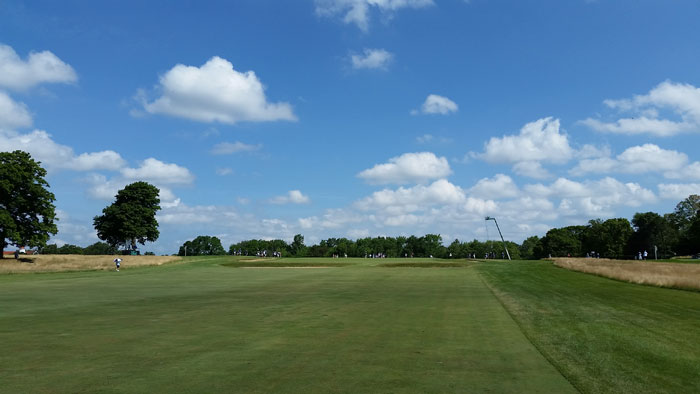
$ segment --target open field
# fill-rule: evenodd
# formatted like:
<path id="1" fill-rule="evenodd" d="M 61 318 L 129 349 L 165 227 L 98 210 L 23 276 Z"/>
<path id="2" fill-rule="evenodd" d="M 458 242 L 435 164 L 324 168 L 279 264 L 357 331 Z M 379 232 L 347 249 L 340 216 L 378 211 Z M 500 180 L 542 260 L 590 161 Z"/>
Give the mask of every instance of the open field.
<path id="1" fill-rule="evenodd" d="M 10 258 L 0 259 L 0 274 L 5 273 L 55 272 L 70 271 L 97 270 L 115 270 L 115 265 L 113 261 L 116 257 L 120 257 L 123 260 L 121 264 L 123 269 L 144 266 L 159 265 L 176 262 L 181 257 L 174 256 L 115 256 L 65 255 L 32 255 L 30 256 L 22 256 L 17 260 Z"/>
<path id="2" fill-rule="evenodd" d="M 554 264 L 559 267 L 581 272 L 603 276 L 609 278 L 640 284 L 683 289 L 700 290 L 700 264 L 675 263 L 632 260 L 593 259 L 587 258 L 553 258 Z"/>
<path id="3" fill-rule="evenodd" d="M 0 276 L 0 380 L 3 393 L 46 392 L 145 392 L 338 393 L 547 392 L 698 392 L 700 371 L 695 360 L 700 348 L 694 341 L 700 333 L 700 293 L 633 285 L 556 268 L 550 262 L 479 262 L 429 259 L 271 259 L 261 262 L 229 257 L 185 258 L 183 263 L 131 268 L 119 272 L 93 271 Z M 324 269 L 280 269 L 318 266 Z"/>

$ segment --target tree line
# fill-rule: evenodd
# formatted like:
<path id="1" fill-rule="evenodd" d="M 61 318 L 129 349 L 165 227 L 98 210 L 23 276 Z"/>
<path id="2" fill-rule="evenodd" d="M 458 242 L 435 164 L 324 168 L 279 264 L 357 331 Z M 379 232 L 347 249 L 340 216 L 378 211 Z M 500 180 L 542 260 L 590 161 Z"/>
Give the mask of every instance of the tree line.
<path id="1" fill-rule="evenodd" d="M 118 247 L 113 246 L 105 242 L 99 242 L 99 241 L 86 247 L 70 244 L 65 244 L 59 247 L 57 244 L 50 244 L 38 248 L 37 251 L 41 254 L 68 254 L 91 255 L 112 255 L 120 253 Z M 144 255 L 154 255 L 154 252 L 145 252 Z"/>
<path id="2" fill-rule="evenodd" d="M 117 253 L 120 248 L 135 250 L 137 244 L 156 241 L 159 235 L 156 213 L 160 209 L 159 188 L 144 182 L 135 182 L 118 191 L 114 202 L 102 210 L 102 214 L 94 217 L 93 222 L 98 238 L 103 241 L 84 248 L 74 245 L 46 245 L 47 240 L 57 232 L 54 196 L 45 180 L 46 170 L 27 153 L 19 150 L 12 152 L 0 152 L 0 239 L 3 249 L 8 245 L 36 247 L 43 253 L 109 254 Z M 636 213 L 631 222 L 624 218 L 590 220 L 586 225 L 569 226 L 550 229 L 543 238 L 535 236 L 525 239 L 521 245 L 507 241 L 506 246 L 514 259 L 591 255 L 610 258 L 633 258 L 643 251 L 663 257 L 696 253 L 700 247 L 700 195 L 692 195 L 677 204 L 673 212 L 662 215 L 652 212 Z M 297 233 L 290 244 L 282 240 L 248 240 L 230 245 L 227 252 L 217 237 L 200 236 L 183 244 L 178 251 L 178 255 L 221 255 L 225 254 L 312 257 L 379 257 L 500 258 L 505 257 L 503 245 L 496 241 L 453 241 L 446 247 L 440 234 L 428 234 L 421 236 L 369 237 L 352 240 L 345 238 L 329 238 L 310 246 L 305 245 L 303 235 Z"/>
<path id="3" fill-rule="evenodd" d="M 637 258 L 646 251 L 651 257 L 666 258 L 679 255 L 690 255 L 698 252 L 700 248 L 700 195 L 692 195 L 678 203 L 673 212 L 662 215 L 652 212 L 635 213 L 631 222 L 624 218 L 612 218 L 604 221 L 600 219 L 590 220 L 587 225 L 570 226 L 550 229 L 543 238 L 533 237 L 526 239 L 523 245 L 527 244 L 532 247 L 533 258 L 594 255 L 602 257 L 617 259 L 628 259 Z"/>

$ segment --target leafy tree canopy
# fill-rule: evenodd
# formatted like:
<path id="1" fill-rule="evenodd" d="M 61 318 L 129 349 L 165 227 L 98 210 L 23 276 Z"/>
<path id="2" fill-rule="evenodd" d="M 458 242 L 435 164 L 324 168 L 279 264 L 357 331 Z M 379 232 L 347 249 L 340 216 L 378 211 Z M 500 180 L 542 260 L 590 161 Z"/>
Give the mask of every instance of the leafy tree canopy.
<path id="1" fill-rule="evenodd" d="M 54 194 L 48 191 L 49 185 L 45 180 L 46 170 L 41 167 L 39 162 L 34 161 L 29 153 L 17 150 L 13 152 L 0 152 L 0 239 L 4 250 L 8 243 L 19 246 L 28 246 L 32 247 L 45 245 L 50 235 L 57 233 L 55 209 L 53 203 L 55 199 Z"/>
<path id="2" fill-rule="evenodd" d="M 155 241 L 159 238 L 158 224 L 155 213 L 160 209 L 159 188 L 145 182 L 134 182 L 117 193 L 115 202 L 103 209 L 102 216 L 94 216 L 94 226 L 97 231 L 98 238 L 113 246 L 126 245 L 133 245 L 137 242 L 143 245 L 147 241 Z"/>
<path id="3" fill-rule="evenodd" d="M 214 236 L 197 236 L 194 240 L 185 242 L 179 249 L 178 255 L 182 256 L 187 255 L 187 256 L 210 255 L 225 255 L 226 252 L 218 238 Z"/>

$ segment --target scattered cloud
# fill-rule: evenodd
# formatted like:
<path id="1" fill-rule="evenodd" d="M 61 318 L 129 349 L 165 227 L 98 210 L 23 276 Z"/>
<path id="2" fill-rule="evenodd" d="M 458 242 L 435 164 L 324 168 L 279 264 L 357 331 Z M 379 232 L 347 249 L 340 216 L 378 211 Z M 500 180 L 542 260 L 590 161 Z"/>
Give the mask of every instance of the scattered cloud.
<path id="1" fill-rule="evenodd" d="M 449 138 L 443 137 L 437 137 L 431 134 L 424 134 L 424 135 L 416 137 L 416 142 L 419 144 L 438 143 L 443 144 L 447 144 L 452 142 L 453 140 Z"/>
<path id="2" fill-rule="evenodd" d="M 291 190 L 285 195 L 275 197 L 269 201 L 274 204 L 307 204 L 311 202 L 310 198 L 302 193 L 301 191 L 297 190 Z"/>
<path id="3" fill-rule="evenodd" d="M 669 199 L 673 200 L 678 201 L 682 200 L 693 194 L 700 194 L 700 183 L 691 183 L 687 184 L 658 184 L 659 196 L 664 199 Z"/>
<path id="4" fill-rule="evenodd" d="M 569 144 L 567 135 L 560 131 L 560 123 L 558 119 L 548 117 L 526 124 L 520 131 L 519 135 L 506 135 L 501 138 L 493 137 L 485 144 L 484 152 L 475 156 L 491 163 L 545 162 L 560 163 L 565 163 L 573 157 L 574 151 Z"/>
<path id="5" fill-rule="evenodd" d="M 653 172 L 658 172 L 669 178 L 689 177 L 700 180 L 700 161 L 688 165 L 689 160 L 687 154 L 673 150 L 665 150 L 654 144 L 643 144 L 645 145 L 631 147 L 615 157 L 603 157 L 581 160 L 577 166 L 570 170 L 571 175 L 581 176 L 590 173 L 622 173 L 637 174 Z"/>
<path id="6" fill-rule="evenodd" d="M 644 95 L 637 95 L 629 99 L 611 100 L 605 100 L 604 104 L 611 109 L 623 113 L 628 113 L 632 115 L 608 122 L 592 118 L 585 119 L 581 122 L 597 131 L 604 132 L 633 135 L 646 133 L 658 136 L 670 136 L 687 132 L 700 132 L 700 89 L 692 85 L 666 81 L 661 83 Z M 660 115 L 665 111 L 669 111 L 676 115 L 675 119 L 664 118 Z"/>
<path id="7" fill-rule="evenodd" d="M 429 134 L 424 134 L 424 135 L 416 137 L 416 141 L 420 144 L 425 144 L 430 142 L 434 140 L 435 137 L 433 135 Z"/>
<path id="8" fill-rule="evenodd" d="M 115 177 L 109 178 L 103 174 L 91 173 L 83 181 L 88 185 L 87 192 L 88 196 L 94 199 L 99 200 L 110 201 L 114 199 L 119 190 L 123 189 L 127 185 L 134 181 L 120 177 Z M 161 201 L 161 208 L 171 208 L 179 206 L 182 200 L 176 196 L 171 189 L 161 184 L 153 183 L 159 190 L 159 197 Z"/>
<path id="9" fill-rule="evenodd" d="M 139 180 L 151 182 L 157 184 L 191 184 L 195 178 L 188 169 L 173 163 L 166 163 L 154 158 L 148 158 L 142 162 L 141 166 L 137 168 L 124 168 L 120 170 L 121 174 L 125 179 L 135 181 Z"/>
<path id="10" fill-rule="evenodd" d="M 558 119 L 548 117 L 526 124 L 520 131 L 519 135 L 506 135 L 500 138 L 494 136 L 485 144 L 483 153 L 470 153 L 471 156 L 496 164 L 506 163 L 513 164 L 513 171 L 520 175 L 538 178 L 545 178 L 550 175 L 540 164 L 544 162 L 562 164 L 575 157 L 576 151 L 569 145 L 568 136 L 560 131 L 560 123 Z"/>
<path id="11" fill-rule="evenodd" d="M 637 183 L 623 183 L 611 177 L 606 177 L 598 181 L 588 180 L 581 182 L 572 181 L 562 177 L 549 185 L 537 184 L 527 185 L 523 188 L 527 195 L 540 198 L 557 198 L 561 199 L 558 209 L 561 215 L 568 216 L 579 216 L 586 218 L 608 217 L 614 213 L 614 208 L 621 206 L 628 206 L 635 207 L 656 202 L 656 195 L 651 191 L 642 187 Z"/>
<path id="12" fill-rule="evenodd" d="M 434 153 L 428 152 L 422 152 L 418 153 L 406 153 L 400 156 L 389 159 L 389 163 L 377 164 L 373 168 L 362 171 L 357 176 L 372 184 L 393 184 L 420 183 L 435 179 L 443 178 L 451 174 L 451 170 L 448 162 L 445 157 L 437 157 Z"/>
<path id="13" fill-rule="evenodd" d="M 217 155 L 225 155 L 237 153 L 242 152 L 250 152 L 259 150 L 262 148 L 262 144 L 252 145 L 237 141 L 233 143 L 223 142 L 215 145 L 211 151 L 212 154 Z"/>
<path id="14" fill-rule="evenodd" d="M 126 164 L 125 160 L 116 152 L 109 150 L 97 152 L 83 153 L 77 156 L 71 147 L 56 143 L 46 131 L 38 130 L 25 134 L 0 130 L 0 151 L 7 151 L 22 150 L 31 154 L 34 159 L 41 162 L 49 171 L 62 170 L 87 171 L 100 170 L 118 170 Z"/>
<path id="15" fill-rule="evenodd" d="M 520 193 L 520 191 L 514 182 L 509 176 L 502 174 L 498 174 L 491 178 L 484 178 L 478 181 L 469 191 L 472 196 L 489 199 L 510 198 L 517 197 Z"/>
<path id="16" fill-rule="evenodd" d="M 402 214 L 425 209 L 430 206 L 441 204 L 455 204 L 466 200 L 465 192 L 459 187 L 454 185 L 445 179 L 440 179 L 429 185 L 418 185 L 408 188 L 400 187 L 396 190 L 386 189 L 372 193 L 372 195 L 358 201 L 355 206 L 362 211 L 373 210 L 381 210 L 388 213 L 395 214 Z"/>
<path id="17" fill-rule="evenodd" d="M 77 75 L 71 66 L 65 63 L 50 51 L 34 52 L 30 53 L 26 61 L 21 59 L 14 49 L 8 45 L 0 44 L 0 87 L 3 87 L 14 90 L 23 91 L 42 83 L 72 83 L 77 81 Z"/>
<path id="18" fill-rule="evenodd" d="M 234 70 L 233 65 L 225 59 L 215 56 L 200 67 L 178 64 L 160 77 L 159 89 L 162 96 L 149 103 L 143 94 L 137 94 L 137 100 L 140 100 L 145 111 L 152 114 L 161 114 L 185 118 L 202 122 L 219 122 L 229 124 L 241 122 L 256 122 L 286 120 L 293 121 L 297 119 L 292 110 L 291 105 L 285 102 L 275 103 L 268 102 L 264 91 L 264 87 L 253 71 L 241 72 Z"/>
<path id="19" fill-rule="evenodd" d="M 394 55 L 391 53 L 383 49 L 364 49 L 363 54 L 352 54 L 350 58 L 353 69 L 377 69 L 386 70 L 393 59 Z"/>
<path id="20" fill-rule="evenodd" d="M 513 165 L 513 170 L 516 174 L 536 179 L 541 179 L 550 178 L 551 174 L 545 169 L 543 167 L 540 162 L 534 161 L 521 161 Z"/>
<path id="21" fill-rule="evenodd" d="M 422 105 L 420 110 L 412 110 L 411 114 L 415 115 L 420 113 L 425 114 L 435 114 L 446 115 L 450 113 L 454 113 L 458 111 L 458 105 L 454 102 L 446 97 L 441 96 L 433 94 L 429 94 L 426 99 Z"/>
<path id="22" fill-rule="evenodd" d="M 216 170 L 216 174 L 222 176 L 233 174 L 233 169 L 228 167 L 225 167 L 221 168 L 217 168 Z"/>
<path id="23" fill-rule="evenodd" d="M 416 9 L 431 6 L 434 4 L 433 0 L 315 0 L 317 15 L 327 17 L 334 17 L 340 15 L 344 23 L 349 24 L 354 24 L 363 31 L 368 31 L 369 27 L 370 12 L 373 8 L 384 14 L 390 14 L 403 8 L 412 8 Z"/>
<path id="24" fill-rule="evenodd" d="M 0 129 L 13 129 L 32 126 L 33 120 L 25 104 L 20 102 L 16 102 L 4 92 L 0 91 Z"/>

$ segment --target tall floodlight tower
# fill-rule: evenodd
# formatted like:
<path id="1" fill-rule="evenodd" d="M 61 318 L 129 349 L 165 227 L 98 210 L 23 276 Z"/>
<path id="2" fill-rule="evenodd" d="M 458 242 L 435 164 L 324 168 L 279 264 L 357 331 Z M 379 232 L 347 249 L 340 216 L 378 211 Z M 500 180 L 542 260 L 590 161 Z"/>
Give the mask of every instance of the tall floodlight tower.
<path id="1" fill-rule="evenodd" d="M 488 216 L 484 219 L 487 221 L 492 219 L 495 223 L 501 239 L 503 244 L 504 249 L 509 261 L 511 260 L 511 258 L 505 242 L 497 222 L 496 218 Z"/>

